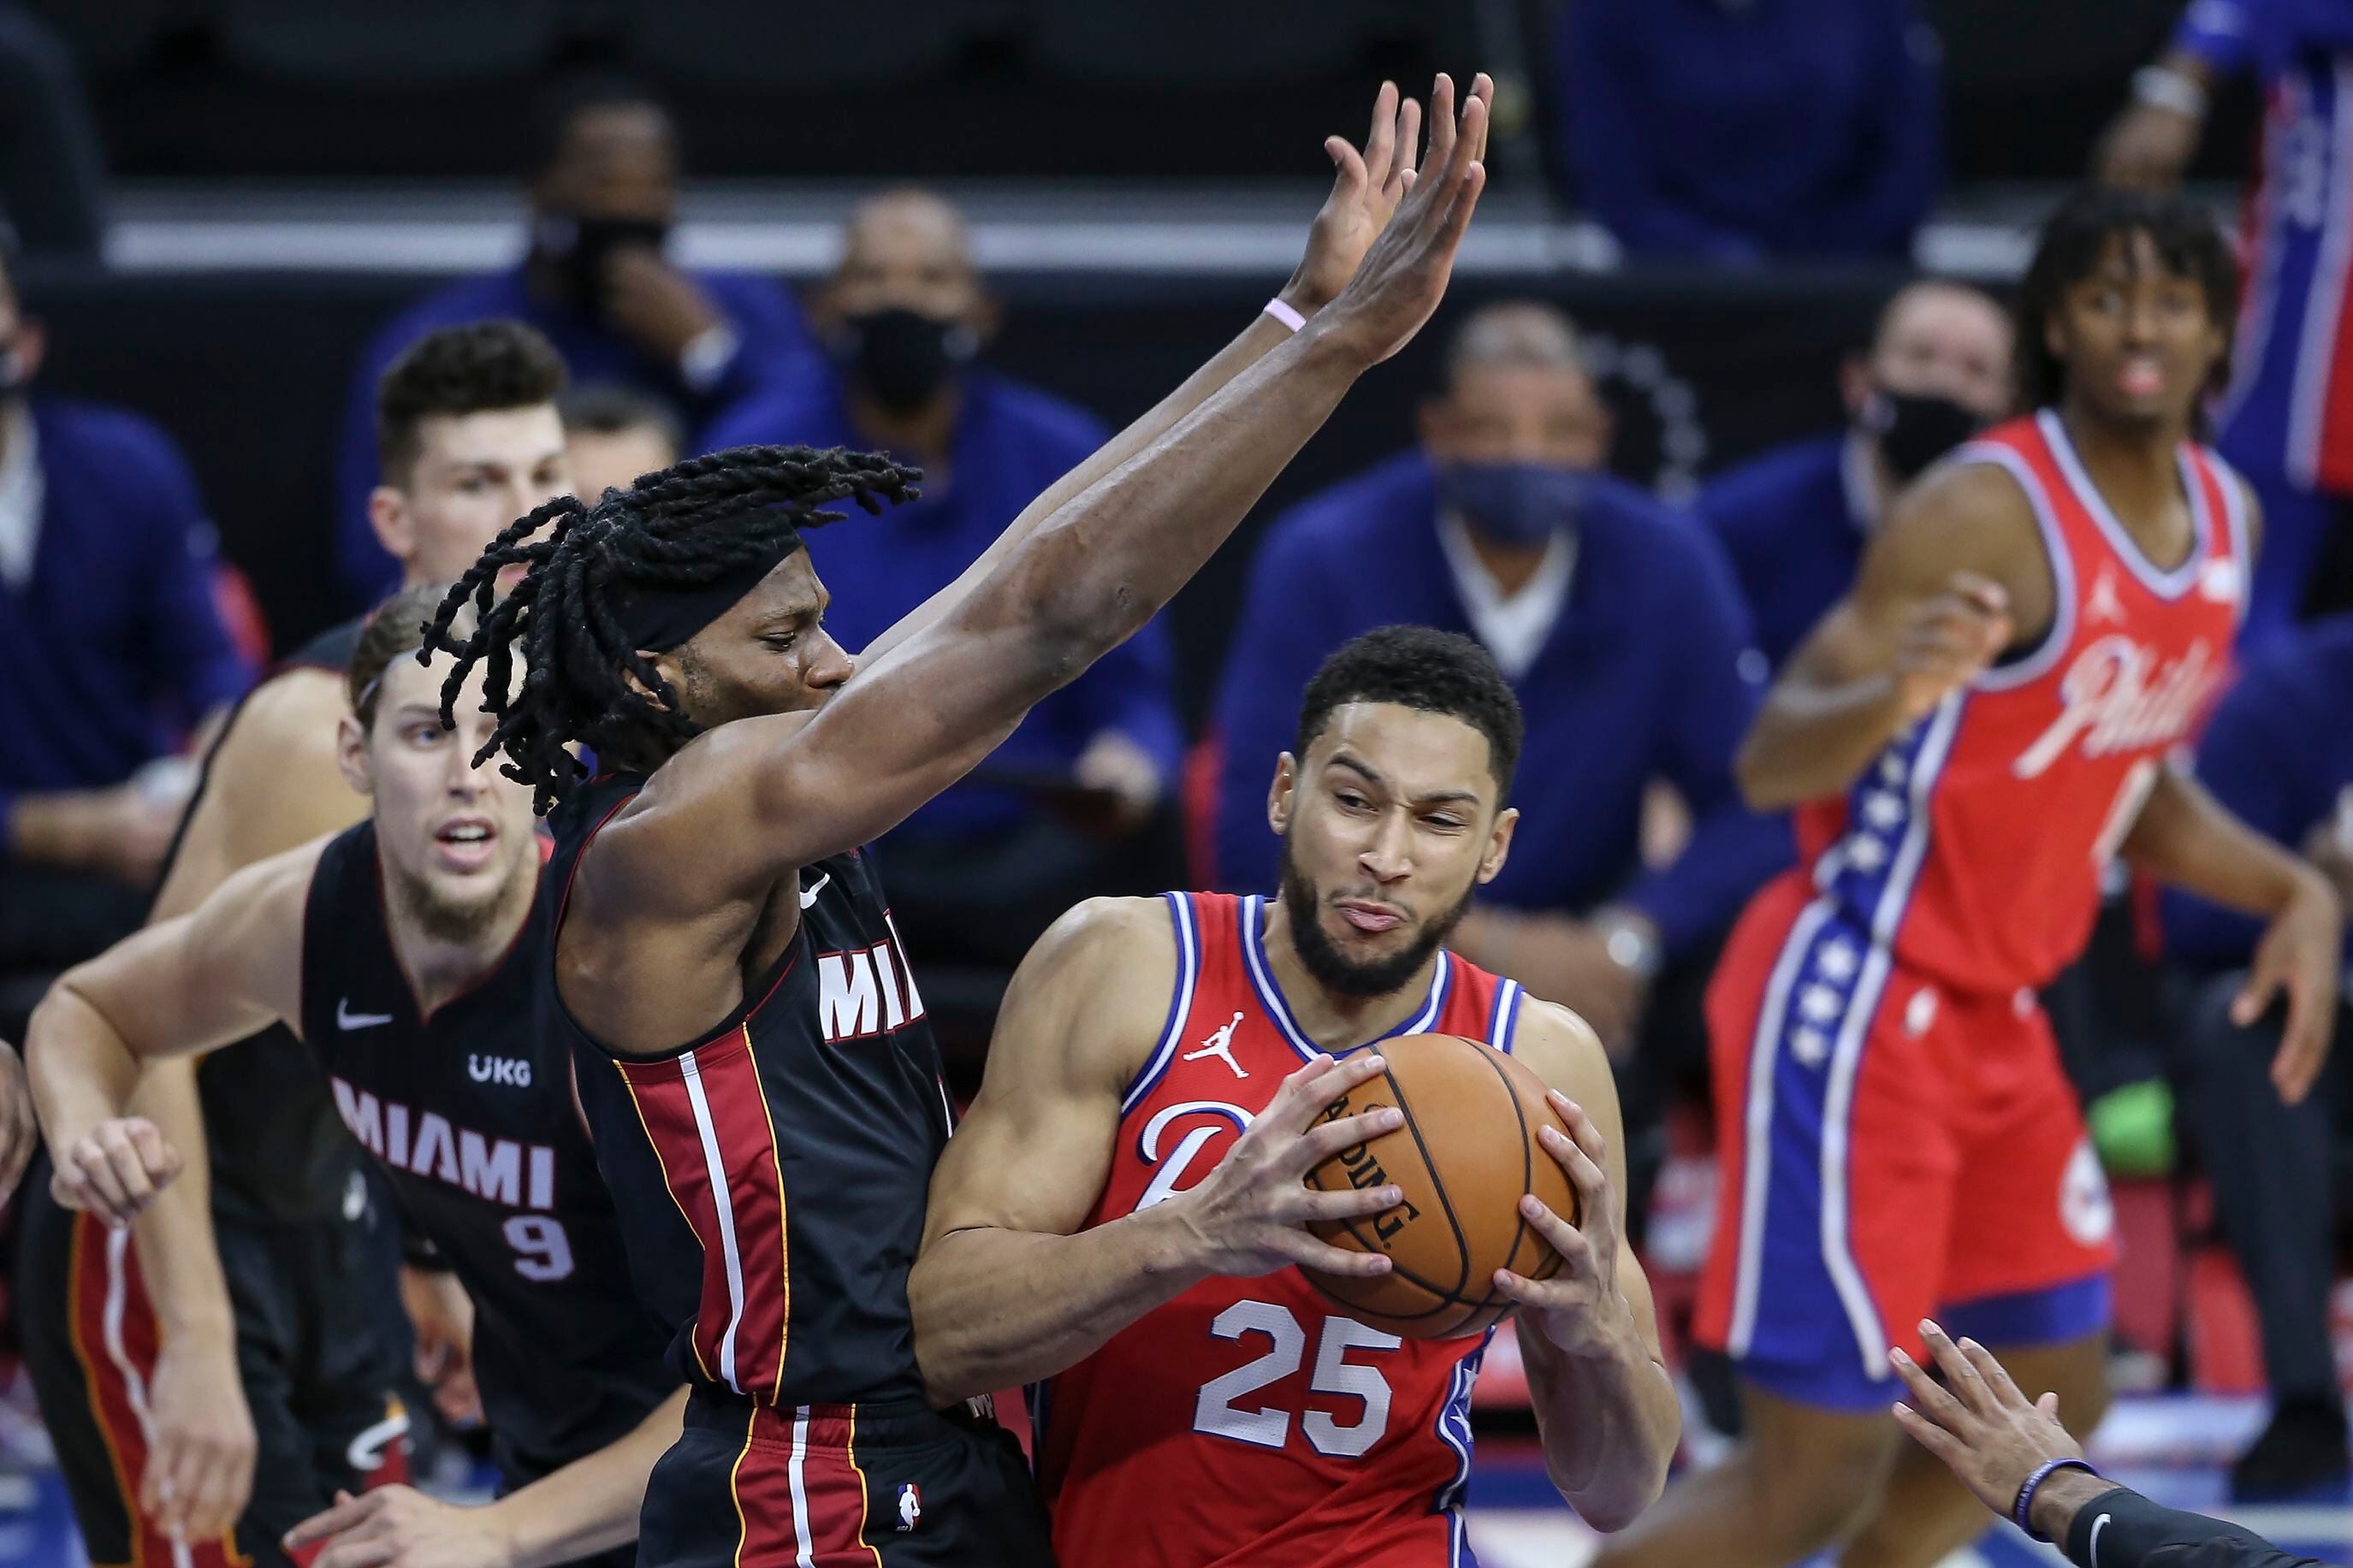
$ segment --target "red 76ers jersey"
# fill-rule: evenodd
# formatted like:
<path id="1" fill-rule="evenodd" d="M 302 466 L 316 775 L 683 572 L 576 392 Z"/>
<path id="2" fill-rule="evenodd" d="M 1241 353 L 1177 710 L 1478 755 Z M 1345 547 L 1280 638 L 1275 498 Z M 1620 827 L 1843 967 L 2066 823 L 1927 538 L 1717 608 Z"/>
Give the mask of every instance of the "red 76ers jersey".
<path id="1" fill-rule="evenodd" d="M 1486 1337 L 1406 1342 L 1345 1317 L 1292 1268 L 1255 1279 L 1209 1279 L 1146 1315 L 1032 1395 L 1040 1481 L 1052 1510 L 1055 1547 L 1064 1568 L 1242 1568 L 1246 1564 L 1422 1568 L 1469 1562 L 1459 1506 L 1470 1466 L 1469 1398 Z M 1262 946 L 1264 900 L 1166 894 L 1178 950 L 1177 980 L 1162 1038 L 1124 1100 L 1113 1160 L 1089 1226 L 1134 1213 L 1200 1182 L 1299 1065 L 1316 1053 L 1276 987 Z M 1441 952 L 1428 999 L 1391 1036 L 1447 1032 L 1511 1048 L 1522 989 Z"/>
<path id="2" fill-rule="evenodd" d="M 2054 580 L 2054 622 L 2042 643 L 2019 660 L 1992 668 L 1891 742 L 1844 796 L 1801 808 L 1798 829 L 1817 884 L 1876 945 L 1955 988 L 1999 993 L 2042 985 L 2081 952 L 2097 909 L 2100 872 L 2130 829 L 2167 753 L 2188 740 L 2227 667 L 2251 570 L 2243 489 L 2217 455 L 2184 445 L 2177 459 L 2195 531 L 2184 560 L 2162 570 L 2145 557 L 2086 475 L 2056 414 L 2048 410 L 2000 426 L 1962 448 L 1952 460 L 2003 467 L 2031 502 Z"/>

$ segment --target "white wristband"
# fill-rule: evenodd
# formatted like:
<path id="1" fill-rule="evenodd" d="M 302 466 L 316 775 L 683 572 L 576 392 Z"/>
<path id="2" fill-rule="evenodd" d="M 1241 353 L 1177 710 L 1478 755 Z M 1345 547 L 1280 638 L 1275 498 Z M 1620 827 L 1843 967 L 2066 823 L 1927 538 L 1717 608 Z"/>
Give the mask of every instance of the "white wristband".
<path id="1" fill-rule="evenodd" d="M 2191 119 L 2203 119 L 2208 108 L 2208 93 L 2194 79 L 2178 70 L 2152 65 L 2137 70 L 2132 79 L 2132 95 L 2137 101 L 2171 110 Z"/>
<path id="2" fill-rule="evenodd" d="M 1274 319 L 1294 333 L 1304 325 L 1305 318 L 1295 309 L 1278 296 L 1269 300 L 1263 308 L 1263 313 Z"/>

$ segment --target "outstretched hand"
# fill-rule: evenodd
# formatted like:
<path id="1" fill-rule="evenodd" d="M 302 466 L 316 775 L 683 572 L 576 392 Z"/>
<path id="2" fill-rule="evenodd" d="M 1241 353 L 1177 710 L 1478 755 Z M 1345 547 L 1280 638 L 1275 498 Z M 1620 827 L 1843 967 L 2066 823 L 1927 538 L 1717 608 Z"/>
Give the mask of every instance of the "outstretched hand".
<path id="1" fill-rule="evenodd" d="M 1333 188 L 1311 226 L 1305 254 L 1282 295 L 1293 306 L 1306 312 L 1328 303 L 1347 285 L 1370 246 L 1393 216 L 1415 178 L 1422 119 L 1422 104 L 1401 95 L 1394 83 L 1384 83 L 1377 99 L 1367 136 L 1361 151 L 1342 136 L 1328 137 L 1324 145 L 1336 170 Z M 1473 95 L 1486 96 L 1492 86 L 1482 75 L 1472 87 Z"/>
<path id="2" fill-rule="evenodd" d="M 1900 1348 L 1890 1351 L 1891 1366 L 1905 1384 L 1909 1401 L 1895 1404 L 1893 1411 L 1900 1426 L 1951 1469 L 1956 1477 L 1992 1511 L 2008 1518 L 2024 1482 L 2047 1460 L 2083 1458 L 2081 1447 L 2057 1419 L 2057 1395 L 2047 1393 L 2031 1403 L 1999 1361 L 1971 1339 L 1955 1342 L 1935 1323 L 1923 1321 L 1920 1331 L 1945 1382 L 1943 1386 Z"/>
<path id="3" fill-rule="evenodd" d="M 1391 168 L 1406 192 L 1366 246 L 1361 261 L 1326 314 L 1369 364 L 1388 358 L 1410 340 L 1434 311 L 1448 285 L 1457 251 L 1482 187 L 1491 84 L 1482 73 L 1457 114 L 1451 80 L 1441 73 L 1432 89 L 1426 153 L 1416 169 L 1406 153 L 1404 168 Z M 1339 184 L 1349 184 L 1352 176 L 1344 163 Z"/>

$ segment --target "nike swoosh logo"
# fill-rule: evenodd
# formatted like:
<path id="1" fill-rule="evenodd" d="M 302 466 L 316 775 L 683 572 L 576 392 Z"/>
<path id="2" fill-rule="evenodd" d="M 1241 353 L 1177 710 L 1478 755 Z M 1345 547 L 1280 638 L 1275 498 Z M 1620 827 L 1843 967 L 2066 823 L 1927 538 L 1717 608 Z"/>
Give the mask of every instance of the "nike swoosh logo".
<path id="1" fill-rule="evenodd" d="M 2104 1512 L 2096 1518 L 2089 1537 L 2087 1547 L 2087 1555 L 2093 1568 L 2098 1568 L 2100 1535 L 2109 1521 L 2111 1517 L 2109 1513 Z"/>
<path id="2" fill-rule="evenodd" d="M 348 1031 L 385 1025 L 393 1021 L 393 1016 L 388 1014 L 357 1014 L 351 1012 L 348 998 L 339 1000 L 336 1019 L 339 1029 Z"/>
<path id="3" fill-rule="evenodd" d="M 805 910 L 812 907 L 818 896 L 830 881 L 830 873 L 821 877 L 818 882 L 813 886 L 801 891 L 799 895 L 800 907 Z"/>

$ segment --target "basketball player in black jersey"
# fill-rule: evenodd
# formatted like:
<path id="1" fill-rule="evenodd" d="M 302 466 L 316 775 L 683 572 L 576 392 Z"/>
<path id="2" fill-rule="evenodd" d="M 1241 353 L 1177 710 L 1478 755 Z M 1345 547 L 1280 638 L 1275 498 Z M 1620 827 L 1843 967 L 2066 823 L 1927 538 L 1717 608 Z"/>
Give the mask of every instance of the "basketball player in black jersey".
<path id="1" fill-rule="evenodd" d="M 1480 80 L 1458 119 L 1443 78 L 1433 98 L 1427 169 L 1376 186 L 1354 146 L 1327 143 L 1342 172 L 1283 298 L 1166 401 L 1033 503 L 965 575 L 852 661 L 821 629 L 826 594 L 798 544 L 826 502 L 906 498 L 920 476 L 879 456 L 754 447 L 683 462 L 590 508 L 555 502 L 510 527 L 443 607 L 445 620 L 470 599 L 482 616 L 459 667 L 486 666 L 498 747 L 543 809 L 559 800 L 551 1022 L 579 1046 L 581 1090 L 643 1300 L 676 1335 L 673 1359 L 693 1385 L 685 1433 L 649 1484 L 639 1552 L 648 1563 L 993 1564 L 1049 1562 L 1043 1519 L 1016 1447 L 967 1407 L 931 1410 L 917 1367 L 904 1287 L 949 1114 L 922 1004 L 865 845 L 969 771 L 1042 699 L 1142 626 L 1198 568 L 1364 371 L 1398 350 L 1436 309 L 1480 189 L 1488 84 Z M 1418 138 L 1387 88 L 1375 123 L 1409 167 Z M 584 781 L 569 747 L 585 742 L 612 772 Z M 501 600 L 495 580 L 518 563 L 529 574 Z"/>
<path id="2" fill-rule="evenodd" d="M 158 1058 L 227 1047 L 272 1025 L 296 1032 L 326 1074 L 345 1121 L 383 1166 L 414 1228 L 439 1249 L 475 1305 L 474 1365 L 508 1497 L 484 1509 L 458 1509 L 388 1486 L 295 1530 L 290 1548 L 328 1541 L 322 1568 L 396 1558 L 491 1568 L 533 1568 L 602 1552 L 606 1568 L 627 1568 L 639 1499 L 652 1464 L 677 1436 L 685 1394 L 664 1363 L 665 1339 L 637 1302 L 625 1270 L 617 1218 L 574 1098 L 569 1054 L 533 1020 L 545 911 L 538 896 L 543 856 L 527 792 L 469 760 L 491 729 L 479 713 L 453 735 L 439 721 L 439 675 L 410 659 L 442 593 L 431 585 L 405 591 L 369 617 L 347 677 L 353 710 L 339 724 L 340 770 L 374 810 L 353 828 L 241 869 L 190 914 L 155 925 L 65 976 L 34 1016 L 35 1076 L 71 1203 L 105 1219 L 124 1219 L 153 1193 L 138 1163 L 118 1169 L 108 1145 L 160 1142 L 152 1124 L 122 1116 L 141 1067 Z"/>
<path id="3" fill-rule="evenodd" d="M 322 1079 L 291 1036 L 273 1027 L 239 1050 L 159 1063 L 143 1076 L 136 1106 L 189 1161 L 188 1171 L 124 1237 L 58 1205 L 39 1174 L 27 1186 L 16 1300 L 26 1357 L 92 1560 L 227 1568 L 237 1555 L 282 1564 L 279 1537 L 348 1488 L 382 1477 L 375 1459 L 406 1424 L 385 1401 L 396 1367 L 389 1265 L 353 1189 L 364 1158 L 341 1126 Z M 389 370 L 378 392 L 384 482 L 370 501 L 380 537 L 413 584 L 454 576 L 515 511 L 569 488 L 555 400 L 562 362 L 530 327 L 493 322 L 447 330 L 422 340 Z M 364 808 L 338 772 L 334 742 L 357 620 L 328 631 L 259 685 L 226 724 L 174 847 L 152 919 L 185 914 L 237 868 L 353 822 Z M 464 1381 L 465 1297 L 445 1282 L 419 1274 L 407 1291 L 421 1351 L 438 1353 L 451 1389 Z"/>

